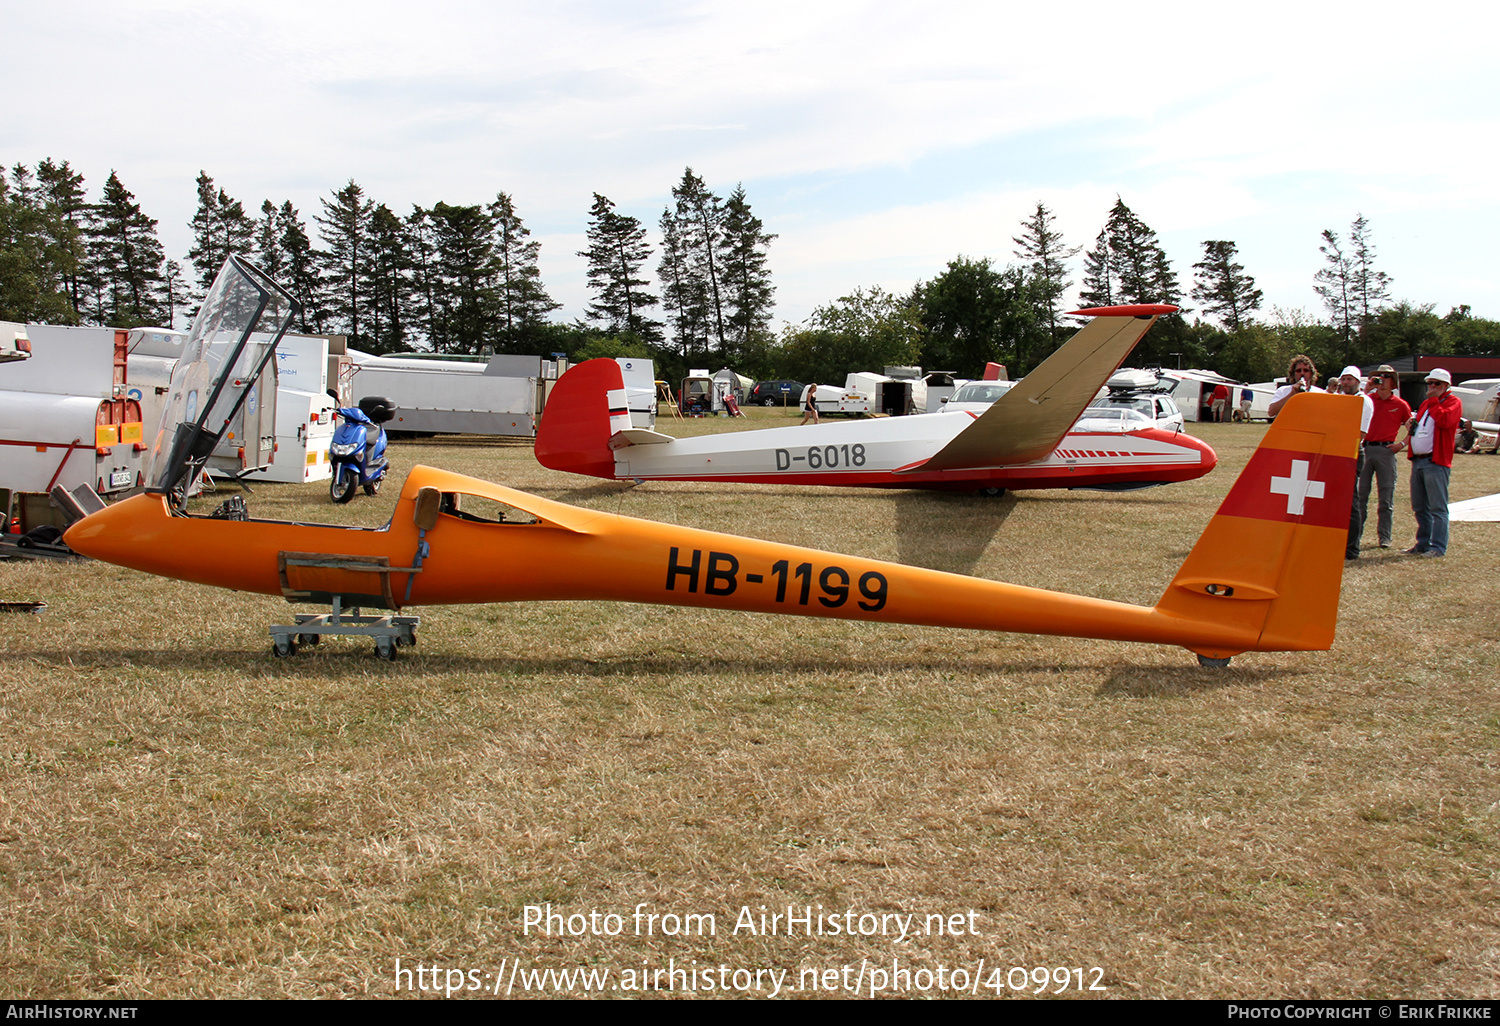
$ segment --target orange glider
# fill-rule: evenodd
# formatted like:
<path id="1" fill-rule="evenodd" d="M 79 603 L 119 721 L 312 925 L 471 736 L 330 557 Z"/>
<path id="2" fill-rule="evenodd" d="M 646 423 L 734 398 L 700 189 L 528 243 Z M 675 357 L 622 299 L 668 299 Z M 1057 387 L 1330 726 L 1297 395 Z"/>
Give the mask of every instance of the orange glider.
<path id="1" fill-rule="evenodd" d="M 1147 608 L 586 510 L 437 469 L 416 467 L 406 480 L 390 524 L 378 530 L 269 521 L 209 519 L 176 513 L 164 492 L 141 494 L 90 515 L 66 532 L 67 545 L 94 558 L 177 579 L 310 601 L 383 607 L 508 601 L 600 599 L 1179 645 L 1216 664 L 1239 652 L 1328 649 L 1333 640 L 1358 444 L 1359 400 L 1353 396 L 1294 396 L 1271 428 L 1156 607 Z"/>

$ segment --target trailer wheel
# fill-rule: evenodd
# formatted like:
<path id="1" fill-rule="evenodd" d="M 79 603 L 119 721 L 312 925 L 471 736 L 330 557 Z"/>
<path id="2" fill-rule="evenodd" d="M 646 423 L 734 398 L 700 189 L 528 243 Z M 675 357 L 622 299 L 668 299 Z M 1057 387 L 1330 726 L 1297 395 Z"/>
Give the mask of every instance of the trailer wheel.
<path id="1" fill-rule="evenodd" d="M 342 470 L 330 481 L 330 496 L 334 504 L 345 504 L 352 500 L 356 491 L 357 477 L 352 471 Z"/>

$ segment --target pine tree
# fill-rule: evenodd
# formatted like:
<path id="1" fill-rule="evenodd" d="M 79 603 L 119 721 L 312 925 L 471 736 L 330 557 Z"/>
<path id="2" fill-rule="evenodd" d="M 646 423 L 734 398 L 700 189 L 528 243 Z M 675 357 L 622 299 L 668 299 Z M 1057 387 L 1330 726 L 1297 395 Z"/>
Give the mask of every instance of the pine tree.
<path id="1" fill-rule="evenodd" d="M 415 318 L 425 334 L 428 347 L 437 352 L 447 351 L 447 331 L 442 308 L 438 302 L 440 287 L 437 271 L 437 256 L 430 214 L 415 204 L 412 211 L 404 220 L 408 245 L 408 262 L 411 272 L 416 313 Z"/>
<path id="2" fill-rule="evenodd" d="M 729 312 L 725 357 L 732 363 L 738 364 L 759 359 L 768 338 L 775 292 L 767 262 L 767 246 L 777 236 L 765 233 L 762 221 L 753 215 L 741 183 L 724 206 L 722 258 L 720 262 Z"/>
<path id="3" fill-rule="evenodd" d="M 1097 236 L 1094 247 L 1085 253 L 1084 275 L 1081 286 L 1080 301 L 1085 307 L 1100 307 L 1116 305 L 1118 287 L 1114 277 L 1114 272 L 1110 254 L 1107 227 Z"/>
<path id="4" fill-rule="evenodd" d="M 595 192 L 588 231 L 589 248 L 577 254 L 588 259 L 588 279 L 597 299 L 588 308 L 587 315 L 590 320 L 604 323 L 610 333 L 632 332 L 645 343 L 656 344 L 661 340 L 661 324 L 646 317 L 645 311 L 659 304 L 658 297 L 645 291 L 650 281 L 640 276 L 651 251 L 645 240 L 645 230 L 636 218 L 615 213 L 615 203 Z"/>
<path id="5" fill-rule="evenodd" d="M 229 197 L 225 191 L 217 188 L 206 172 L 200 171 L 197 182 L 199 204 L 189 224 L 195 241 L 187 256 L 196 269 L 200 295 L 205 295 L 225 262 L 231 254 L 247 255 L 251 252 L 255 239 L 255 223 L 247 216 L 241 203 Z"/>
<path id="6" fill-rule="evenodd" d="M 1016 248 L 1013 255 L 1027 262 L 1030 273 L 1030 289 L 1040 322 L 1045 325 L 1052 346 L 1058 343 L 1057 317 L 1061 314 L 1061 299 L 1072 283 L 1067 277 L 1066 261 L 1077 256 L 1081 247 L 1067 247 L 1060 232 L 1054 230 L 1055 216 L 1038 200 L 1036 211 L 1022 223 L 1023 235 L 1013 238 Z"/>
<path id="7" fill-rule="evenodd" d="M 369 234 L 373 203 L 364 197 L 363 190 L 351 179 L 344 188 L 334 192 L 332 200 L 322 199 L 323 214 L 315 217 L 325 248 L 321 254 L 329 320 L 334 328 L 346 333 L 350 345 L 357 347 L 370 345 L 366 338 Z"/>
<path id="8" fill-rule="evenodd" d="M 525 352 L 549 313 L 562 306 L 551 299 L 542 284 L 539 266 L 540 243 L 530 239 L 530 233 L 516 212 L 511 196 L 501 191 L 489 207 L 494 233 L 494 258 L 496 269 L 496 299 L 499 324 L 499 347 L 504 351 Z"/>
<path id="9" fill-rule="evenodd" d="M 314 250 L 299 212 L 288 199 L 279 209 L 276 219 L 280 233 L 278 246 L 286 261 L 284 273 L 290 290 L 303 306 L 297 328 L 304 333 L 324 333 L 326 320 L 322 282 L 319 272 L 321 254 Z"/>
<path id="10" fill-rule="evenodd" d="M 1353 267 L 1351 259 L 1345 253 L 1337 235 L 1330 230 L 1322 232 L 1323 243 L 1319 248 L 1325 259 L 1325 266 L 1314 275 L 1314 290 L 1323 300 L 1331 315 L 1332 325 L 1339 337 L 1345 354 L 1350 352 L 1354 311 L 1353 280 Z"/>
<path id="11" fill-rule="evenodd" d="M 55 322 L 77 325 L 86 289 L 85 283 L 89 270 L 87 263 L 87 249 L 84 238 L 84 225 L 88 209 L 83 176 L 73 171 L 66 160 L 57 165 L 48 157 L 37 165 L 37 179 L 43 200 L 44 226 L 47 237 L 47 260 L 68 300 L 70 310 Z"/>
<path id="12" fill-rule="evenodd" d="M 256 264 L 272 278 L 280 282 L 287 269 L 286 254 L 282 245 L 283 227 L 280 222 L 279 209 L 268 199 L 263 201 L 260 218 L 256 223 L 255 248 L 254 255 Z"/>
<path id="13" fill-rule="evenodd" d="M 131 193 L 125 188 L 113 170 L 104 186 L 101 201 L 92 208 L 88 235 L 101 285 L 102 308 L 99 312 L 101 322 L 116 327 L 131 327 L 165 321 L 163 286 L 164 253 L 156 233 L 157 221 L 145 215 Z"/>
<path id="14" fill-rule="evenodd" d="M 42 194 L 29 169 L 18 163 L 12 169 L 8 178 L 0 168 L 0 318 L 19 321 L 34 320 L 68 321 L 73 315 L 73 307 L 66 294 L 63 278 L 55 264 L 49 245 L 48 216 Z"/>
<path id="15" fill-rule="evenodd" d="M 671 321 L 675 348 L 690 363 L 701 354 L 706 355 L 708 346 L 704 315 L 705 290 L 691 266 L 677 219 L 670 209 L 664 209 L 659 225 L 663 236 L 663 246 L 658 271 L 663 290 L 663 301 Z"/>
<path id="16" fill-rule="evenodd" d="M 681 271 L 683 295 L 677 305 L 700 311 L 705 335 L 704 348 L 723 352 L 726 340 L 721 252 L 725 212 L 723 202 L 706 188 L 705 182 L 694 174 L 690 167 L 685 169 L 682 181 L 673 189 L 676 242 L 683 259 Z"/>
<path id="17" fill-rule="evenodd" d="M 1194 265 L 1197 282 L 1192 293 L 1193 299 L 1204 304 L 1205 308 L 1220 319 L 1229 331 L 1238 331 L 1249 312 L 1259 309 L 1263 296 L 1262 291 L 1255 288 L 1255 279 L 1245 274 L 1243 266 L 1235 262 L 1237 248 L 1234 242 L 1226 240 L 1205 241 L 1204 245 L 1204 259 Z"/>
<path id="18" fill-rule="evenodd" d="M 1382 304 L 1389 301 L 1390 275 L 1373 270 L 1374 248 L 1369 239 L 1369 222 L 1360 213 L 1351 225 L 1349 237 L 1350 283 L 1351 308 L 1358 314 L 1358 321 L 1361 329 L 1368 325 L 1379 311 Z"/>
<path id="19" fill-rule="evenodd" d="M 1118 198 L 1094 249 L 1087 253 L 1082 300 L 1090 305 L 1149 304 L 1161 303 L 1180 305 L 1180 292 L 1176 277 L 1154 231 L 1145 224 Z"/>
<path id="20" fill-rule="evenodd" d="M 375 353 L 396 352 L 406 348 L 411 290 L 408 274 L 408 243 L 405 225 L 385 204 L 379 204 L 372 212 L 370 225 L 369 272 L 370 321 L 369 332 Z"/>
<path id="21" fill-rule="evenodd" d="M 477 205 L 457 206 L 439 202 L 427 213 L 431 220 L 436 254 L 435 297 L 442 310 L 443 334 L 440 351 L 477 354 L 495 343 L 495 274 L 492 221 L 484 208 Z"/>

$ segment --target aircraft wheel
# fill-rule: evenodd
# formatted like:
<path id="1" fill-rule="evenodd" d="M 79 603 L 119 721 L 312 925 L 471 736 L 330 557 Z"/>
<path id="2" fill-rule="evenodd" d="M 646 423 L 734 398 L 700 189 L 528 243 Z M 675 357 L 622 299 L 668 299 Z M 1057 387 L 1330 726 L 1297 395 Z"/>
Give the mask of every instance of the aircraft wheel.
<path id="1" fill-rule="evenodd" d="M 1007 489 L 995 487 L 982 488 L 977 490 L 976 494 L 985 497 L 999 498 L 1005 495 Z"/>
<path id="2" fill-rule="evenodd" d="M 362 487 L 367 496 L 375 496 L 379 494 L 384 477 L 383 475 Z"/>
<path id="3" fill-rule="evenodd" d="M 1200 666 L 1212 668 L 1220 668 L 1227 667 L 1230 663 L 1232 657 L 1216 658 L 1209 657 L 1199 654 L 1198 659 Z"/>
<path id="4" fill-rule="evenodd" d="M 289 639 L 285 640 L 280 639 L 276 639 L 273 644 L 273 653 L 278 658 L 287 658 L 296 654 L 297 648 L 296 642 Z"/>
<path id="5" fill-rule="evenodd" d="M 334 504 L 346 504 L 354 497 L 357 483 L 357 475 L 347 471 L 341 471 L 330 481 L 330 496 Z"/>

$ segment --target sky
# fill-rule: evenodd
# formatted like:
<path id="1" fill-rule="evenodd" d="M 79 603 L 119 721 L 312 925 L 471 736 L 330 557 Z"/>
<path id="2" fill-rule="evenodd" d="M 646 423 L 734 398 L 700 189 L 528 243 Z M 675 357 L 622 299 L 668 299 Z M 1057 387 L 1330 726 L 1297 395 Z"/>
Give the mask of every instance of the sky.
<path id="1" fill-rule="evenodd" d="M 1326 316 L 1312 285 L 1325 228 L 1344 238 L 1356 215 L 1369 219 L 1377 267 L 1392 276 L 1392 298 L 1500 319 L 1500 282 L 1488 241 L 1500 235 L 1497 9 L 1481 5 L 1285 2 L 1239 5 L 1167 2 L 1043 4 L 956 2 L 508 2 L 329 0 L 235 2 L 0 0 L 8 69 L 0 94 L 0 162 L 70 161 L 94 200 L 112 169 L 158 225 L 167 253 L 185 264 L 200 170 L 254 214 L 264 199 L 291 200 L 311 228 L 323 201 L 350 180 L 401 215 L 414 205 L 487 203 L 504 190 L 541 246 L 541 276 L 566 321 L 582 316 L 589 299 L 583 258 L 588 212 L 597 191 L 652 231 L 688 166 L 722 197 L 740 183 L 769 233 L 778 327 L 858 288 L 910 289 L 960 255 L 1012 263 L 1020 222 L 1044 202 L 1070 245 L 1091 246 L 1118 196 L 1157 233 L 1187 295 L 1204 240 L 1231 239 L 1271 307 Z"/>

